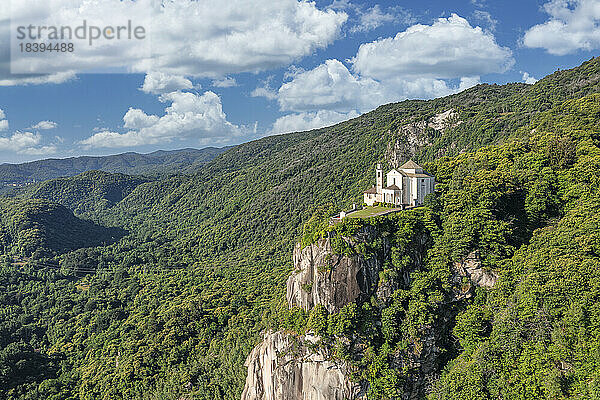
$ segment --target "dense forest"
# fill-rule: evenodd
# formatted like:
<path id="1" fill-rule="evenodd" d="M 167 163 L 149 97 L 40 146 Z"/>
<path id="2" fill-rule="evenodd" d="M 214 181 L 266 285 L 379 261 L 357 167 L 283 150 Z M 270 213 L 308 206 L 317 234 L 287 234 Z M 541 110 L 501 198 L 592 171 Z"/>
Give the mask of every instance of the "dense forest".
<path id="1" fill-rule="evenodd" d="M 87 156 L 62 159 L 49 159 L 20 164 L 0 164 L 0 185 L 15 184 L 19 185 L 62 177 L 69 177 L 89 171 L 96 170 L 114 173 L 151 175 L 155 176 L 169 174 L 180 173 L 187 170 L 192 170 L 213 159 L 228 148 L 205 148 L 200 150 L 194 149 L 188 149 L 169 151 L 159 151 L 148 154 L 128 153 L 106 156 L 99 156 L 95 157 Z"/>
<path id="2" fill-rule="evenodd" d="M 417 342 L 427 328 L 440 327 L 448 338 L 434 391 L 428 394 L 431 399 L 600 398 L 600 316 L 599 225 L 600 109 L 600 60 L 594 59 L 577 68 L 552 74 L 535 84 L 480 85 L 447 98 L 390 104 L 333 127 L 265 138 L 233 148 L 187 174 L 153 179 L 95 172 L 46 182 L 0 200 L 1 259 L 0 264 L 0 396 L 12 399 L 239 399 L 245 377 L 244 360 L 266 327 L 300 331 L 314 330 L 335 346 L 346 336 L 358 337 L 369 349 L 353 360 L 358 378 L 367 381 L 372 398 L 398 398 L 410 373 L 393 367 L 390 356 Z M 397 288 L 390 302 L 353 304 L 333 316 L 316 307 L 309 315 L 285 306 L 284 282 L 291 270 L 291 250 L 296 241 L 310 241 L 334 229 L 339 234 L 349 234 L 361 224 L 375 224 L 391 238 L 397 256 L 382 274 L 388 280 L 410 267 L 410 284 Z M 328 210 L 339 210 L 361 200 L 361 192 L 371 184 L 375 162 L 393 165 L 394 157 L 415 159 L 437 177 L 438 189 L 422 208 L 388 217 L 328 226 Z M 447 297 L 456 283 L 450 280 L 449 266 L 474 250 L 480 254 L 484 267 L 499 275 L 498 285 L 462 302 L 453 319 L 441 326 Z M 416 269 L 410 261 L 411 237 L 426 235 L 425 261 Z M 441 128 L 426 122 L 451 109 L 453 118 Z M 338 344 L 339 358 L 353 353 Z"/>

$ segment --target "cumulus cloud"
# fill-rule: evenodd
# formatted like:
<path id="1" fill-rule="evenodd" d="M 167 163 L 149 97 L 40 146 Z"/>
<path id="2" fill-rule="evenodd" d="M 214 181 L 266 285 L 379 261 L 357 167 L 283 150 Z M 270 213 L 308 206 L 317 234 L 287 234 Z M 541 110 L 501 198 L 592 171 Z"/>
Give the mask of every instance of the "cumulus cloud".
<path id="1" fill-rule="evenodd" d="M 511 50 L 497 44 L 493 35 L 485 32 L 479 27 L 472 27 L 467 20 L 453 13 L 449 18 L 440 18 L 431 25 L 416 24 L 392 38 L 383 39 L 361 45 L 353 62 L 353 70 L 361 74 L 376 79 L 390 79 L 399 75 L 445 79 L 505 72 L 514 64 Z"/>
<path id="2" fill-rule="evenodd" d="M 40 146 L 43 137 L 39 134 L 30 132 L 20 132 L 18 131 L 7 137 L 0 137 L 0 151 L 11 151 L 19 154 L 40 155 L 50 154 L 56 152 L 56 146 L 52 145 L 44 146 Z"/>
<path id="3" fill-rule="evenodd" d="M 528 84 L 534 84 L 539 80 L 532 76 L 527 72 L 523 72 L 522 70 L 522 81 Z"/>
<path id="4" fill-rule="evenodd" d="M 208 139 L 218 142 L 227 142 L 243 133 L 242 128 L 227 121 L 219 96 L 209 90 L 201 95 L 186 92 L 176 91 L 159 96 L 161 101 L 169 104 L 163 116 L 149 115 L 140 109 L 130 108 L 123 117 L 124 127 L 129 130 L 123 133 L 116 132 L 109 130 L 103 130 L 80 142 L 84 147 L 89 148 L 110 147 L 108 148 L 129 147 L 152 144 L 162 144 L 171 142 L 175 140 L 186 140 L 191 139 L 203 143 Z"/>
<path id="5" fill-rule="evenodd" d="M 144 93 L 160 94 L 173 92 L 178 90 L 191 89 L 195 88 L 190 80 L 182 76 L 166 74 L 167 73 L 154 71 L 146 74 L 144 82 L 141 88 Z"/>
<path id="6" fill-rule="evenodd" d="M 325 109 L 341 111 L 348 111 L 356 109 L 366 110 L 390 100 L 394 97 L 393 93 L 389 93 L 384 85 L 372 79 L 355 76 L 339 60 L 331 59 L 311 70 L 297 73 L 290 82 L 283 84 L 277 92 L 277 98 L 281 109 L 285 111 L 305 111 L 317 109 Z"/>
<path id="7" fill-rule="evenodd" d="M 291 114 L 280 117 L 276 120 L 270 133 L 274 134 L 301 131 L 315 129 L 333 125 L 346 120 L 357 117 L 359 113 L 355 111 L 343 112 L 339 112 L 327 110 L 321 110 L 316 112 L 308 112 Z"/>
<path id="8" fill-rule="evenodd" d="M 55 153 L 57 149 L 56 145 L 52 144 L 48 145 L 43 145 L 43 137 L 38 133 L 17 131 L 7 136 L 0 136 L 0 151 L 7 151 L 14 152 L 18 154 L 39 155 L 45 155 Z M 8 130 L 9 124 L 4 111 L 0 109 L 0 131 Z"/>
<path id="9" fill-rule="evenodd" d="M 42 26 L 73 26 L 86 19 L 89 23 L 100 27 L 126 25 L 128 20 L 146 28 L 148 39 L 142 42 L 125 40 L 99 43 L 93 46 L 77 43 L 77 52 L 54 57 L 32 58 L 13 57 L 12 63 L 32 73 L 40 72 L 54 74 L 54 78 L 32 77 L 25 82 L 32 84 L 59 79 L 58 73 L 69 71 L 97 70 L 101 68 L 139 72 L 160 71 L 173 75 L 217 78 L 236 73 L 260 71 L 284 66 L 329 45 L 338 37 L 347 17 L 346 12 L 329 9 L 321 9 L 313 2 L 294 0 L 276 0 L 261 2 L 234 0 L 224 2 L 216 8 L 212 2 L 189 0 L 166 1 L 142 0 L 133 1 L 103 0 L 82 2 L 78 0 L 22 0 L 13 3 L 12 12 L 8 13 L 8 7 L 0 7 L 0 30 L 7 33 L 9 20 L 27 25 L 32 22 Z M 5 72 L 9 53 L 7 40 L 0 44 Z M 19 80 L 4 74 L 0 79 L 5 84 L 18 84 Z"/>
<path id="10" fill-rule="evenodd" d="M 552 0 L 543 5 L 544 11 L 550 16 L 546 22 L 531 27 L 525 34 L 523 38 L 523 45 L 530 48 L 541 48 L 554 55 L 565 55 L 580 50 L 594 50 L 600 48 L 600 2 L 596 0 Z"/>
<path id="11" fill-rule="evenodd" d="M 54 129 L 58 126 L 56 122 L 45 120 L 39 122 L 31 127 L 31 129 L 40 130 L 49 130 Z"/>
<path id="12" fill-rule="evenodd" d="M 353 64 L 351 70 L 340 60 L 329 60 L 311 70 L 293 71 L 277 91 L 269 91 L 264 95 L 276 98 L 281 110 L 302 113 L 324 110 L 346 113 L 353 111 L 362 113 L 385 103 L 412 98 L 432 98 L 448 95 L 479 84 L 481 75 L 494 72 L 504 72 L 514 64 L 511 51 L 497 44 L 492 34 L 477 27 L 473 27 L 464 19 L 456 15 L 439 19 L 431 25 L 415 25 L 391 38 L 387 38 L 361 45 L 355 58 L 348 61 Z M 311 114 L 287 118 L 291 120 L 307 120 Z M 281 125 L 288 120 L 283 118 Z"/>
<path id="13" fill-rule="evenodd" d="M 18 151 L 22 149 L 38 145 L 41 141 L 41 135 L 30 132 L 15 132 L 12 136 L 0 138 L 0 149 L 5 150 L 9 150 Z"/>

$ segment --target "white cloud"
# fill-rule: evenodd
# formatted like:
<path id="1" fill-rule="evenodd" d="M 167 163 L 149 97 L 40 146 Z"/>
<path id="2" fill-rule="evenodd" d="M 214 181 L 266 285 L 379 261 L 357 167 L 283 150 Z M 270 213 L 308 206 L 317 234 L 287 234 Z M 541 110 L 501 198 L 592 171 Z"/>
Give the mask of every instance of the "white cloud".
<path id="1" fill-rule="evenodd" d="M 178 90 L 191 89 L 195 88 L 190 80 L 182 76 L 166 74 L 167 73 L 153 71 L 146 74 L 144 82 L 141 89 L 144 93 L 160 94 L 173 92 Z"/>
<path id="2" fill-rule="evenodd" d="M 522 81 L 528 84 L 534 84 L 539 80 L 532 76 L 527 72 L 523 72 L 522 70 Z"/>
<path id="3" fill-rule="evenodd" d="M 325 47 L 338 37 L 342 24 L 348 19 L 345 13 L 319 10 L 314 3 L 294 0 L 283 0 L 252 2 L 241 0 L 227 1 L 216 7 L 211 2 L 182 1 L 166 6 L 158 18 L 164 25 L 164 31 L 155 32 L 172 40 L 161 40 L 156 43 L 158 56 L 154 60 L 156 66 L 178 72 L 201 76 L 220 76 L 239 72 L 264 70 L 282 66 L 311 53 L 317 49 Z"/>
<path id="4" fill-rule="evenodd" d="M 148 115 L 143 111 L 139 109 L 130 108 L 126 113 L 123 118 L 125 128 L 138 130 L 151 127 L 155 125 L 160 121 L 160 117 L 153 115 Z"/>
<path id="5" fill-rule="evenodd" d="M 341 111 L 348 111 L 357 109 L 364 111 L 372 108 L 394 98 L 393 93 L 389 93 L 385 86 L 370 78 L 363 78 L 352 75 L 340 61 L 332 59 L 309 71 L 304 71 L 296 74 L 292 80 L 282 85 L 276 94 L 281 109 L 285 111 L 305 111 L 319 109 L 327 109 Z"/>
<path id="6" fill-rule="evenodd" d="M 56 148 L 54 145 L 46 146 L 40 146 L 43 137 L 39 134 L 30 132 L 20 132 L 18 131 L 7 137 L 0 137 L 0 151 L 11 151 L 20 154 L 37 155 L 50 154 L 56 152 Z"/>
<path id="7" fill-rule="evenodd" d="M 358 53 L 350 62 L 354 63 L 352 72 L 340 60 L 329 60 L 309 71 L 295 71 L 289 75 L 290 81 L 282 84 L 276 94 L 276 98 L 282 111 L 311 112 L 326 110 L 345 113 L 350 111 L 365 112 L 382 104 L 412 98 L 434 98 L 458 92 L 479 84 L 481 75 L 494 72 L 505 72 L 514 62 L 511 51 L 498 45 L 492 34 L 477 27 L 473 27 L 464 19 L 456 15 L 446 18 L 439 19 L 430 26 L 415 25 L 391 38 L 383 39 L 360 46 Z M 275 92 L 266 90 L 265 97 L 275 97 Z"/>
<path id="8" fill-rule="evenodd" d="M 326 110 L 321 110 L 317 112 L 308 112 L 285 115 L 276 120 L 270 133 L 275 134 L 301 131 L 315 129 L 333 125 L 340 122 L 356 117 L 359 115 L 356 111 L 352 111 L 345 113 Z"/>
<path id="9" fill-rule="evenodd" d="M 261 83 L 262 86 L 257 87 L 249 94 L 253 97 L 264 97 L 270 100 L 274 100 L 277 99 L 277 90 L 271 86 L 274 79 L 274 75 L 271 75 L 262 82 Z M 292 65 L 284 74 L 284 79 L 288 78 L 303 70 Z"/>
<path id="10" fill-rule="evenodd" d="M 171 104 L 165 108 L 164 116 L 148 115 L 143 110 L 130 108 L 123 117 L 124 125 L 129 131 L 122 133 L 106 130 L 99 132 L 80 142 L 85 148 L 112 147 L 129 147 L 152 144 L 162 144 L 177 140 L 191 139 L 203 143 L 209 140 L 216 142 L 228 142 L 241 135 L 243 129 L 227 121 L 219 96 L 209 90 L 201 95 L 177 91 L 171 93 L 160 95 L 160 101 Z"/>
<path id="11" fill-rule="evenodd" d="M 49 155 L 54 154 L 58 151 L 57 146 L 53 145 L 45 145 L 47 146 L 31 147 L 26 148 L 18 153 L 23 154 L 35 156 L 45 156 Z"/>
<path id="12" fill-rule="evenodd" d="M 108 148 L 131 147 L 142 145 L 148 142 L 156 143 L 140 136 L 138 131 L 131 131 L 126 133 L 122 133 L 107 130 L 101 131 L 82 141 L 80 143 L 85 149 L 98 148 Z"/>
<path id="13" fill-rule="evenodd" d="M 254 97 L 264 97 L 270 100 L 274 100 L 278 98 L 277 92 L 276 90 L 271 88 L 265 87 L 257 87 L 251 92 L 251 96 Z"/>
<path id="14" fill-rule="evenodd" d="M 8 130 L 9 126 L 8 120 L 6 120 L 6 116 L 4 111 L 1 108 L 0 110 L 0 131 L 3 131 Z"/>
<path id="15" fill-rule="evenodd" d="M 238 84 L 235 78 L 230 77 L 226 77 L 222 79 L 213 80 L 212 85 L 213 86 L 215 87 L 226 88 L 238 86 Z"/>
<path id="16" fill-rule="evenodd" d="M 42 145 L 43 137 L 38 133 L 16 131 L 8 136 L 0 136 L 0 151 L 7 151 L 14 152 L 18 154 L 39 155 L 50 154 L 55 153 L 57 149 L 54 144 L 48 145 Z M 8 130 L 9 124 L 4 111 L 0 109 L 0 131 Z"/>
<path id="17" fill-rule="evenodd" d="M 24 76 L 14 75 L 6 76 L 0 75 L 0 87 L 18 86 L 52 84 L 60 84 L 75 79 L 76 75 L 73 71 L 68 71 L 66 72 L 61 72 L 45 75 L 34 75 Z"/>
<path id="18" fill-rule="evenodd" d="M 377 79 L 390 79 L 399 75 L 443 79 L 506 72 L 514 63 L 511 50 L 505 47 L 500 47 L 491 33 L 485 32 L 479 27 L 472 27 L 467 20 L 454 14 L 448 18 L 440 18 L 431 25 L 413 25 L 403 32 L 398 33 L 394 38 L 387 38 L 361 45 L 353 62 L 353 68 L 357 73 Z"/>
<path id="19" fill-rule="evenodd" d="M 12 136 L 6 137 L 0 137 L 0 149 L 5 150 L 9 150 L 18 151 L 28 147 L 34 146 L 38 145 L 41 141 L 41 135 L 30 132 L 15 132 Z"/>
<path id="20" fill-rule="evenodd" d="M 386 24 L 393 23 L 404 23 L 406 24 L 413 23 L 413 19 L 409 12 L 400 7 L 396 7 L 383 11 L 380 6 L 376 4 L 376 5 L 363 12 L 364 11 L 357 10 L 359 22 L 350 29 L 350 32 L 354 33 L 359 32 L 367 32 L 378 28 Z"/>
<path id="21" fill-rule="evenodd" d="M 526 32 L 523 38 L 523 45 L 530 48 L 543 48 L 549 53 L 555 55 L 565 55 L 580 50 L 594 50 L 600 48 L 600 1 L 596 0 L 551 0 L 542 7 L 550 18 L 544 23 L 533 26 Z"/>
<path id="22" fill-rule="evenodd" d="M 44 120 L 46 121 L 41 121 L 31 127 L 31 129 L 40 130 L 49 130 L 54 129 L 57 127 L 57 123 L 52 121 L 50 121 Z"/>
<path id="23" fill-rule="evenodd" d="M 7 7 L 0 7 L 0 31 L 7 34 L 9 20 L 24 22 L 25 26 L 32 22 L 40 25 L 75 26 L 87 18 L 89 24 L 100 26 L 126 25 L 128 19 L 146 28 L 149 39 L 141 43 L 134 41 L 107 41 L 91 47 L 84 43 L 76 43 L 77 52 L 59 56 L 30 59 L 21 58 L 13 59 L 13 65 L 19 65 L 31 72 L 57 73 L 68 70 L 77 71 L 101 68 L 139 72 L 159 71 L 173 75 L 217 78 L 236 73 L 261 71 L 284 66 L 332 43 L 340 34 L 341 28 L 347 19 L 347 14 L 340 11 L 319 9 L 314 2 L 293 0 L 275 0 L 260 2 L 252 2 L 245 0 L 231 0 L 215 6 L 213 2 L 190 0 L 162 1 L 146 0 L 129 1 L 109 0 L 82 1 L 78 0 L 22 0 L 14 2 L 10 15 Z M 0 44 L 5 72 L 8 59 L 7 40 Z M 19 84 L 20 80 L 3 73 L 0 83 Z M 45 78 L 55 82 L 57 78 L 29 77 L 27 83 L 43 83 Z"/>
<path id="24" fill-rule="evenodd" d="M 492 17 L 492 16 L 489 12 L 480 10 L 475 10 L 473 13 L 473 17 L 474 19 L 483 23 L 487 25 L 490 31 L 495 31 L 498 23 L 498 21 Z"/>

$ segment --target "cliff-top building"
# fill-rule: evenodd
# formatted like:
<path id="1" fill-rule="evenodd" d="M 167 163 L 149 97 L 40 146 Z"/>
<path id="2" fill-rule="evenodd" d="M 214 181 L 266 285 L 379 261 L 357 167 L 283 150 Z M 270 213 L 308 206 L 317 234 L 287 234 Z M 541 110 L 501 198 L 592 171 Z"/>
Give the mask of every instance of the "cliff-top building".
<path id="1" fill-rule="evenodd" d="M 376 203 L 384 203 L 393 204 L 398 206 L 411 207 L 422 205 L 426 195 L 434 191 L 435 179 L 432 175 L 424 172 L 423 168 L 411 160 L 410 160 L 397 169 L 393 169 L 386 174 L 386 187 L 384 184 L 383 170 L 381 164 L 377 164 L 376 173 L 376 185 L 364 192 L 364 201 L 367 205 L 371 206 Z"/>

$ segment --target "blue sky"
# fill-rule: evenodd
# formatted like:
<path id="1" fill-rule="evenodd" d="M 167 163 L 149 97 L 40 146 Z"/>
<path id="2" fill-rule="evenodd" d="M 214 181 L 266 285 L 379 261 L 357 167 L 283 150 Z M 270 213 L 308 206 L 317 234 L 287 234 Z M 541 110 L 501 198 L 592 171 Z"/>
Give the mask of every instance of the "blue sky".
<path id="1" fill-rule="evenodd" d="M 0 7 L 0 163 L 29 161 L 42 158 L 108 154 L 236 144 L 266 135 L 329 125 L 365 113 L 381 104 L 412 98 L 432 98 L 453 93 L 479 83 L 532 82 L 556 70 L 574 67 L 595 56 L 600 45 L 600 0 L 503 1 L 477 0 L 451 1 L 317 1 L 275 0 L 268 2 L 229 1 L 225 7 L 221 2 L 182 0 L 163 1 L 157 8 L 156 0 L 98 0 L 93 11 L 104 24 L 119 24 L 111 19 L 116 13 L 148 26 L 148 48 L 140 44 L 111 48 L 98 46 L 70 57 L 58 56 L 53 59 L 18 60 L 10 47 L 15 21 L 39 21 L 40 15 L 29 15 L 43 0 L 23 0 L 22 6 Z M 76 25 L 84 2 L 73 0 L 45 0 L 47 18 Z M 16 65 L 34 65 L 42 75 L 13 74 Z M 88 73 L 92 70 L 117 71 L 121 73 Z"/>

